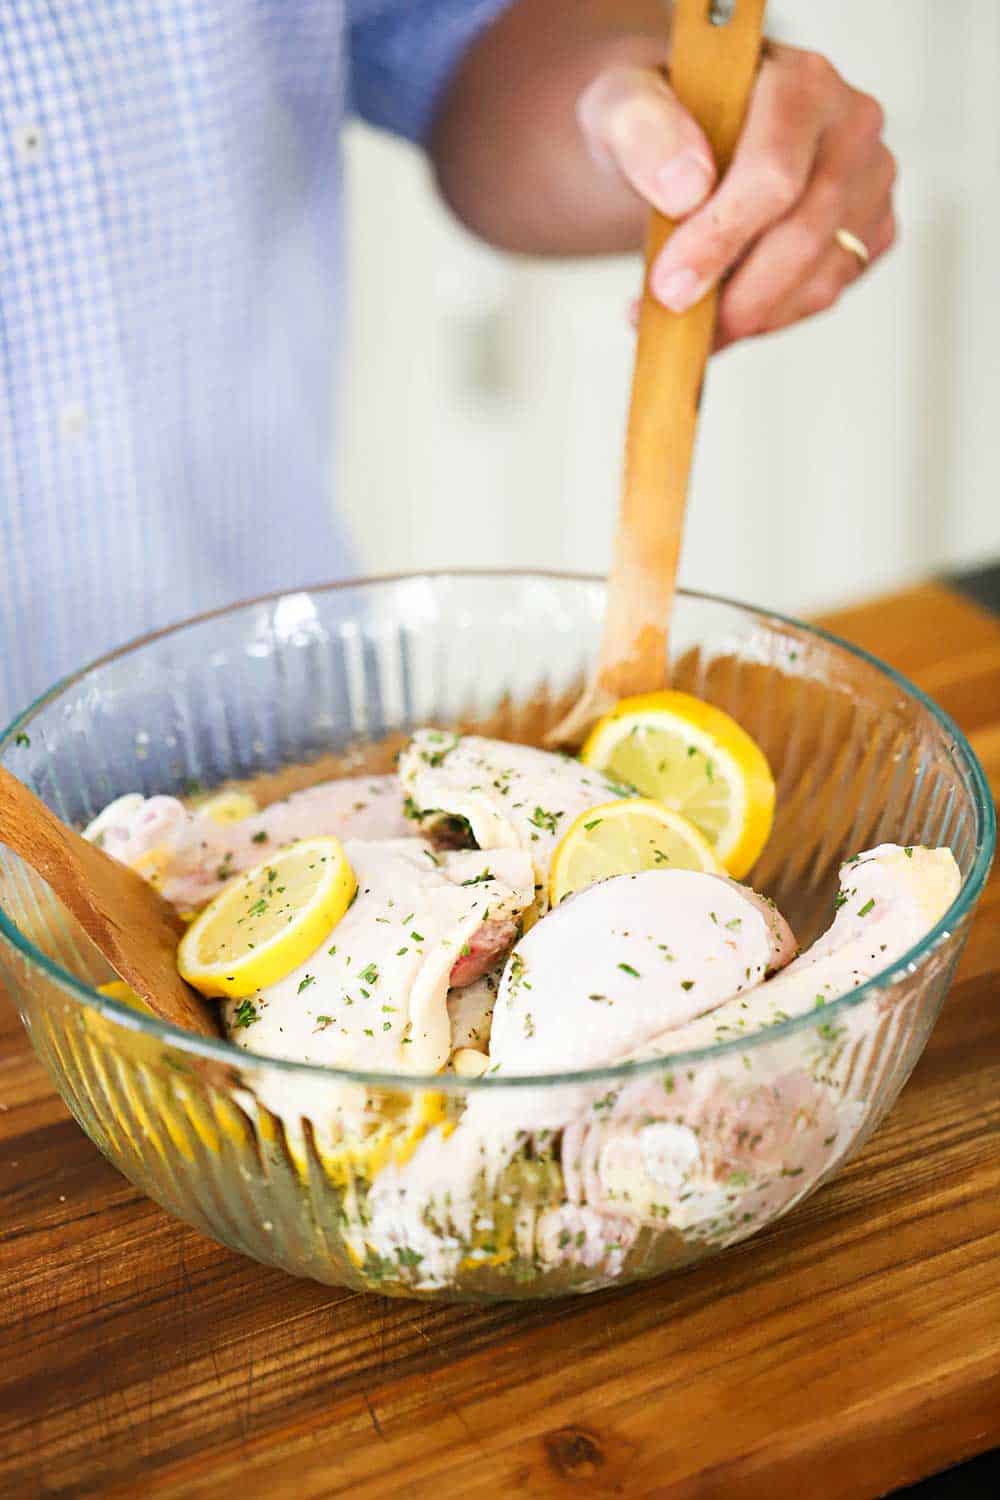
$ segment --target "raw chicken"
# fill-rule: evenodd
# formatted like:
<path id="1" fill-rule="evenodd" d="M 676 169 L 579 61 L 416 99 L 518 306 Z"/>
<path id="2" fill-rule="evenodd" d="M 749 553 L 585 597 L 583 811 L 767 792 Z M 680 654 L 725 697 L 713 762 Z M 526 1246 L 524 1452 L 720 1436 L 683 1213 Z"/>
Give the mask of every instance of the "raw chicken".
<path id="1" fill-rule="evenodd" d="M 417 733 L 400 758 L 399 770 L 410 816 L 431 832 L 445 819 L 460 819 L 467 823 L 471 839 L 480 849 L 519 848 L 530 853 L 535 868 L 540 907 L 545 907 L 547 875 L 552 853 L 573 821 L 585 810 L 635 792 L 570 758 L 517 744 L 426 729 Z"/>
<path id="2" fill-rule="evenodd" d="M 869 1020 L 852 1036 L 848 1019 L 829 1023 L 819 1014 L 816 1027 L 760 1057 L 739 1051 L 688 1069 L 681 1064 L 628 1083 L 592 1104 L 564 1132 L 561 1157 L 569 1202 L 641 1224 L 669 1225 L 689 1236 L 724 1242 L 741 1237 L 754 1222 L 769 1221 L 809 1190 L 857 1137 L 866 1102 L 842 1093 L 840 1068 L 851 1070 L 845 1047 L 864 1045 L 872 1027 Z M 802 956 L 765 984 L 636 1050 L 634 1057 L 679 1053 L 748 1036 L 793 1017 L 819 1011 L 901 957 L 943 916 L 960 888 L 960 874 L 950 850 L 880 846 L 843 866 L 837 912 L 831 928 Z"/>
<path id="3" fill-rule="evenodd" d="M 487 1089 L 471 1095 L 464 1119 L 450 1136 L 429 1138 L 407 1165 L 393 1169 L 376 1184 L 370 1236 L 390 1249 L 419 1239 L 426 1285 L 443 1284 L 466 1253 L 473 1225 L 488 1223 L 481 1208 L 507 1163 L 513 1171 L 526 1130 L 547 1149 L 557 1140 L 565 1200 L 540 1210 L 534 1225 L 519 1226 L 519 1237 L 544 1264 L 573 1263 L 601 1278 L 615 1276 L 642 1228 L 672 1228 L 688 1242 L 731 1243 L 795 1205 L 858 1139 L 869 1103 L 846 1090 L 833 1062 L 842 1053 L 845 1028 L 821 1022 L 760 1058 L 738 1049 L 692 1068 L 661 1068 L 609 1089 L 566 1086 L 518 1089 L 516 1101 Z M 844 866 L 835 922 L 809 951 L 766 982 L 636 1049 L 634 1057 L 693 1048 L 751 1033 L 830 1001 L 901 957 L 943 916 L 960 888 L 960 876 L 950 851 L 879 847 Z M 518 946 L 518 953 L 537 943 L 587 892 L 544 919 Z M 571 1067 L 561 1046 L 577 1029 L 566 1025 L 552 1035 L 548 1071 Z M 768 934 L 780 960 L 788 955 L 775 914 Z M 565 990 L 546 991 L 566 1017 Z M 494 1036 L 502 1051 L 503 1026 L 497 1008 Z M 514 991 L 523 1027 L 527 995 Z M 856 1040 L 863 1048 L 872 1029 L 869 1020 Z M 447 1220 L 435 1210 L 444 1201 L 450 1206 Z M 677 872 L 652 872 L 655 879 L 676 877 Z"/>
<path id="4" fill-rule="evenodd" d="M 647 1075 L 605 1097 L 568 1127 L 563 1136 L 561 1156 L 568 1203 L 607 1215 L 617 1238 L 619 1221 L 625 1218 L 638 1227 L 671 1227 L 687 1237 L 723 1242 L 742 1237 L 754 1223 L 768 1222 L 808 1191 L 856 1137 L 860 1105 L 842 1101 L 803 1067 L 791 1067 L 763 1081 L 738 1065 Z"/>
<path id="5" fill-rule="evenodd" d="M 451 1044 L 453 1053 L 466 1048 L 488 1053 L 493 1013 L 503 970 L 502 965 L 494 967 L 470 984 L 460 988 L 453 987 L 448 996 L 448 1007 L 451 1026 Z M 453 972 L 451 985 L 455 986 L 455 972 Z"/>
<path id="6" fill-rule="evenodd" d="M 883 845 L 858 856 L 841 867 L 835 919 L 828 931 L 780 974 L 748 995 L 734 999 L 680 1028 L 668 1028 L 647 1047 L 637 1048 L 635 1056 L 690 1050 L 741 1037 L 821 1007 L 862 984 L 905 954 L 942 917 L 959 892 L 961 875 L 951 850 Z"/>
<path id="7" fill-rule="evenodd" d="M 393 775 L 331 781 L 296 793 L 236 823 L 221 824 L 172 797 L 129 794 L 115 800 L 93 820 L 83 834 L 121 862 L 138 870 L 181 910 L 196 910 L 212 898 L 230 877 L 261 862 L 271 850 L 305 837 L 333 835 L 341 839 L 378 840 L 405 838 L 415 833 L 413 824 L 405 819 L 399 782 Z"/>
<path id="8" fill-rule="evenodd" d="M 516 920 L 533 899 L 533 877 L 530 860 L 518 850 L 438 853 L 423 839 L 347 843 L 344 848 L 358 881 L 358 896 L 327 942 L 294 971 L 248 1000 L 226 1002 L 222 1011 L 230 1038 L 250 1051 L 313 1063 L 412 1073 L 432 1073 L 444 1067 L 452 1048 L 447 996 L 457 968 L 470 981 L 495 963 L 516 936 Z"/>
<path id="9" fill-rule="evenodd" d="M 490 1047 L 491 1073 L 511 1075 L 576 1071 L 616 1062 L 669 1027 L 679 1026 L 760 983 L 767 974 L 789 962 L 796 947 L 787 923 L 769 902 L 727 878 L 697 872 L 662 869 L 608 879 L 570 898 L 542 919 L 518 944 L 504 971 L 493 1019 Z"/>

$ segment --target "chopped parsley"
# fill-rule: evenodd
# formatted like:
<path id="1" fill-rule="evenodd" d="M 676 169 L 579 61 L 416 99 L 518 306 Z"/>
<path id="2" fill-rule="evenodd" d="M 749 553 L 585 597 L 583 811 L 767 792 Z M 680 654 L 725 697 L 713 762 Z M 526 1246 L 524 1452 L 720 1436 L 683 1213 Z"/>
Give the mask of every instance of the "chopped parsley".
<path id="1" fill-rule="evenodd" d="M 233 1024 L 235 1028 L 244 1028 L 248 1027 L 259 1019 L 259 1013 L 250 999 L 243 999 L 234 1013 Z"/>
<path id="2" fill-rule="evenodd" d="M 261 844 L 269 839 L 266 830 L 262 829 L 253 835 L 251 841 L 256 844 Z"/>
<path id="3" fill-rule="evenodd" d="M 624 962 L 620 962 L 617 967 L 621 971 L 633 977 L 637 978 L 641 977 L 639 971 L 632 966 Z"/>
<path id="4" fill-rule="evenodd" d="M 532 825 L 550 833 L 556 833 L 558 823 L 563 815 L 562 811 L 548 811 L 537 805 L 528 820 Z"/>
<path id="5" fill-rule="evenodd" d="M 438 733 L 427 735 L 429 741 L 443 745 L 443 748 L 430 751 L 421 751 L 420 755 L 427 765 L 433 768 L 437 768 L 441 766 L 446 758 L 459 744 L 459 736 L 453 736 L 450 743 L 446 743 L 446 735 Z"/>
<path id="6" fill-rule="evenodd" d="M 311 975 L 307 973 L 300 982 L 297 988 L 297 993 L 301 994 L 315 982 L 315 976 Z"/>
<path id="7" fill-rule="evenodd" d="M 874 898 L 870 898 L 868 902 L 859 910 L 858 915 L 862 917 L 867 915 L 874 907 L 876 903 Z"/>
<path id="8" fill-rule="evenodd" d="M 15 746 L 20 747 L 30 747 L 31 741 L 30 737 L 25 731 L 19 731 L 16 735 L 14 741 Z"/>

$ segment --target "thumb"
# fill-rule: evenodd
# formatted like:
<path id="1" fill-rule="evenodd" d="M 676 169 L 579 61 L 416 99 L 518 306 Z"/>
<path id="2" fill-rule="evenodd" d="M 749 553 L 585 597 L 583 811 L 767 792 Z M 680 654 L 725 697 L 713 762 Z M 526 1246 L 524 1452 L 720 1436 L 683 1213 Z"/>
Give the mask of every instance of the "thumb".
<path id="1" fill-rule="evenodd" d="M 664 79 L 653 69 L 618 64 L 604 70 L 593 79 L 578 99 L 577 118 L 595 160 L 615 167 L 649 204 L 673 219 L 685 216 L 701 205 L 713 189 L 717 174 L 710 147 L 700 127 L 682 106 Z"/>

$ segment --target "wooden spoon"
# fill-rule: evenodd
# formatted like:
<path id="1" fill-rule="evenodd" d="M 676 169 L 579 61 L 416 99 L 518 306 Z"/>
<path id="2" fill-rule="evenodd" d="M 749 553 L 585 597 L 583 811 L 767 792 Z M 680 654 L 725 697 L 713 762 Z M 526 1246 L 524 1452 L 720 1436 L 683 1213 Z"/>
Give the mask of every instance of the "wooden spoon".
<path id="1" fill-rule="evenodd" d="M 176 968 L 176 949 L 185 925 L 170 906 L 145 880 L 63 823 L 35 794 L 4 768 L 0 766 L 0 838 L 47 882 L 119 975 L 149 1007 L 158 1018 L 205 1036 L 218 1037 L 222 1033 L 211 1007 L 182 980 Z"/>
<path id="2" fill-rule="evenodd" d="M 645 253 L 646 274 L 641 304 L 625 451 L 622 498 L 603 637 L 595 673 L 577 704 L 548 736 L 549 744 L 577 746 L 596 719 L 609 711 L 622 696 L 664 688 L 668 681 L 668 641 L 701 387 L 714 332 L 717 295 L 715 289 L 682 316 L 670 312 L 651 296 L 648 274 L 674 227 L 663 215 L 653 213 Z M 674 0 L 669 76 L 672 89 L 706 132 L 721 176 L 728 167 L 741 130 L 758 63 L 765 0 Z M 715 24 L 710 16 L 731 13 L 726 24 Z"/>

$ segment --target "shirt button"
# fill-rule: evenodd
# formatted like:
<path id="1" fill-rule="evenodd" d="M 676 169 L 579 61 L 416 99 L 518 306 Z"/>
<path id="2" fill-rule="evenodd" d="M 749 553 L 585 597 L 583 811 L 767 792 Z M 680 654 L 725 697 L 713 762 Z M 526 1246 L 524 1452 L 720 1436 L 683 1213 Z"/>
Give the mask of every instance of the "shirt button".
<path id="1" fill-rule="evenodd" d="M 65 439 L 72 439 L 80 436 L 85 431 L 87 424 L 87 416 L 84 406 L 79 401 L 73 401 L 65 404 L 61 409 L 59 415 L 59 425 L 60 435 Z"/>
<path id="2" fill-rule="evenodd" d="M 13 134 L 15 150 L 19 158 L 25 162 L 33 162 L 39 159 L 43 153 L 45 142 L 43 129 L 38 125 L 33 123 L 29 123 L 15 127 Z"/>

